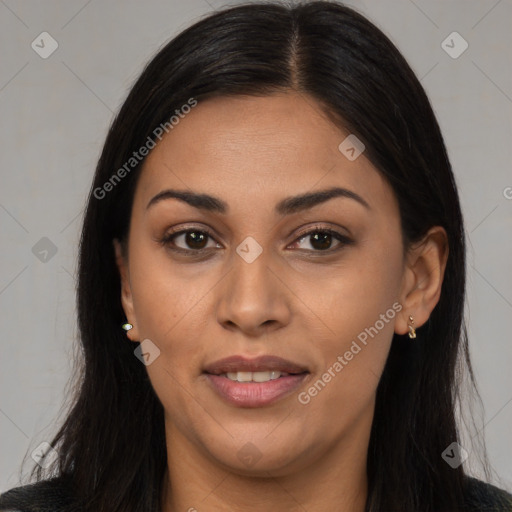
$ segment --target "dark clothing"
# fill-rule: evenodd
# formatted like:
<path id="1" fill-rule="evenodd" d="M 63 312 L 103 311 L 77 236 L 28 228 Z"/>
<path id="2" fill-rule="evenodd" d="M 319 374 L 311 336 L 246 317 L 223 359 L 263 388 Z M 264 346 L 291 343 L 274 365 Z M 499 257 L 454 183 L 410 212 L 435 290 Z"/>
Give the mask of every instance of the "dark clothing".
<path id="1" fill-rule="evenodd" d="M 79 512 L 80 508 L 74 497 L 70 487 L 63 479 L 55 478 L 11 489 L 0 496 L 0 512 Z M 465 508 L 466 512 L 512 512 L 512 495 L 505 491 L 494 486 L 469 477 Z"/>

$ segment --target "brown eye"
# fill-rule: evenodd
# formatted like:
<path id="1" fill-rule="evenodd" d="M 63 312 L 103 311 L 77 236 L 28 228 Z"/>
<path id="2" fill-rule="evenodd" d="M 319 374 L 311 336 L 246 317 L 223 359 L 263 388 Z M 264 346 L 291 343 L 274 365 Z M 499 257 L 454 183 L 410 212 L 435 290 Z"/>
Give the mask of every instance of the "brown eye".
<path id="1" fill-rule="evenodd" d="M 190 228 L 172 233 L 170 233 L 160 240 L 161 244 L 178 253 L 197 255 L 212 249 L 222 247 L 207 230 L 199 229 L 194 229 Z M 331 253 L 353 243 L 351 239 L 334 230 L 323 227 L 317 227 L 306 232 L 302 233 L 290 247 L 293 249 L 300 249 L 306 252 L 313 253 Z M 305 241 L 309 241 L 309 247 L 300 247 Z"/>
<path id="2" fill-rule="evenodd" d="M 202 249 L 206 246 L 208 235 L 202 232 L 194 231 L 187 231 L 184 235 L 184 241 L 188 248 L 197 249 Z"/>
<path id="3" fill-rule="evenodd" d="M 166 235 L 160 242 L 164 245 L 169 246 L 172 250 L 190 252 L 199 252 L 209 248 L 219 246 L 214 241 L 211 235 L 206 231 L 194 229 L 190 229 L 188 230 L 184 230 Z M 207 245 L 210 239 L 211 239 L 214 245 L 209 247 Z"/>
<path id="4" fill-rule="evenodd" d="M 323 232 L 323 233 L 319 232 L 312 235 L 308 235 L 311 237 L 311 245 L 316 249 L 323 250 L 330 249 L 333 241 L 333 236 L 329 233 Z"/>
<path id="5" fill-rule="evenodd" d="M 321 252 L 334 251 L 343 246 L 351 244 L 352 242 L 349 238 L 333 230 L 323 228 L 322 230 L 317 228 L 302 234 L 294 245 L 299 244 L 305 241 L 309 241 L 310 246 L 312 249 L 306 247 L 305 250 L 316 252 Z M 334 242 L 337 242 L 334 247 L 332 247 Z"/>

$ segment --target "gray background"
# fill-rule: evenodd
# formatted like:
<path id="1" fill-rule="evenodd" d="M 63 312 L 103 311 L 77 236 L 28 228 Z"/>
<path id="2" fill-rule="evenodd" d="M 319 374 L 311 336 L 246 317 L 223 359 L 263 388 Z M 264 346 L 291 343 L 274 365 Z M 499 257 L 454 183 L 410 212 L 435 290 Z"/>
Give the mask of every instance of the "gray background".
<path id="1" fill-rule="evenodd" d="M 69 376 L 75 336 L 74 274 L 82 212 L 94 169 L 109 124 L 143 65 L 165 41 L 207 12 L 227 4 L 215 0 L 87 1 L 34 1 L 0 0 L 0 112 L 2 141 L 0 155 L 0 237 L 1 243 L 0 298 L 2 349 L 0 387 L 0 492 L 18 483 L 20 461 L 44 440 L 51 440 Z M 484 434 L 491 461 L 504 487 L 512 491 L 512 383 L 511 374 L 512 348 L 510 326 L 512 311 L 511 239 L 512 216 L 511 127 L 512 99 L 511 32 L 512 6 L 511 0 L 374 0 L 352 3 L 388 34 L 409 61 L 428 93 L 443 131 L 460 190 L 466 224 L 468 247 L 468 320 L 471 352 L 486 412 L 478 419 L 480 432 L 467 435 L 477 442 Z M 30 45 L 45 30 L 58 42 L 58 49 L 46 59 L 41 58 Z M 455 30 L 470 44 L 458 58 L 452 58 L 440 44 Z M 461 48 L 460 41 L 447 39 L 452 52 Z M 468 469 L 475 463 L 475 451 L 469 450 Z M 42 237 L 47 237 L 58 251 L 53 255 L 50 244 Z"/>

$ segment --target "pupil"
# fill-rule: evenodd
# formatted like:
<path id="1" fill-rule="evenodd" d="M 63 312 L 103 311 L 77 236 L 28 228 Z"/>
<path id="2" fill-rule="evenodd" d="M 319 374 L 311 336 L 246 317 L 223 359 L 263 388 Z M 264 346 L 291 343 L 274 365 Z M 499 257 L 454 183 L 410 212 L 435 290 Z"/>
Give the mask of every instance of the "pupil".
<path id="1" fill-rule="evenodd" d="M 316 248 L 319 249 L 329 249 L 331 244 L 331 239 L 332 235 L 328 233 L 315 233 L 314 235 L 310 235 L 312 236 L 312 240 L 311 245 Z M 319 244 L 314 243 L 319 241 Z"/>
<path id="2" fill-rule="evenodd" d="M 201 249 L 205 246 L 204 242 L 206 241 L 206 237 L 204 233 L 199 233 L 191 231 L 186 234 L 186 243 L 193 248 L 197 249 Z"/>

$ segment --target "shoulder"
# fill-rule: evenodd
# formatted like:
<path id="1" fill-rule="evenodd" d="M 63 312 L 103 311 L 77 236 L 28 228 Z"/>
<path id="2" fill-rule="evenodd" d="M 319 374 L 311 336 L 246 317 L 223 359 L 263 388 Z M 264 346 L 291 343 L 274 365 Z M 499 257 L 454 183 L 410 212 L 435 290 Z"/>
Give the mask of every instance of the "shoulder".
<path id="1" fill-rule="evenodd" d="M 466 509 L 470 512 L 512 512 L 512 495 L 504 490 L 472 477 L 467 477 L 465 495 Z"/>
<path id="2" fill-rule="evenodd" d="M 13 488 L 5 492 L 0 495 L 0 512 L 77 512 L 80 510 L 76 503 L 68 481 L 62 477 L 55 478 Z"/>

